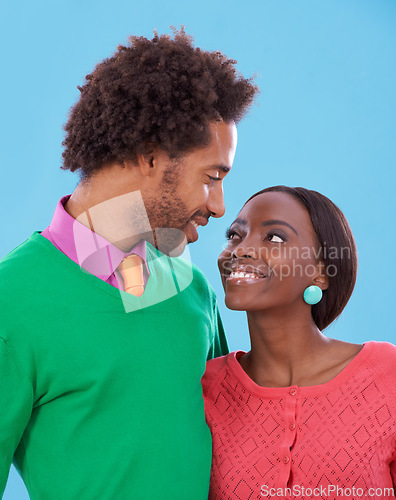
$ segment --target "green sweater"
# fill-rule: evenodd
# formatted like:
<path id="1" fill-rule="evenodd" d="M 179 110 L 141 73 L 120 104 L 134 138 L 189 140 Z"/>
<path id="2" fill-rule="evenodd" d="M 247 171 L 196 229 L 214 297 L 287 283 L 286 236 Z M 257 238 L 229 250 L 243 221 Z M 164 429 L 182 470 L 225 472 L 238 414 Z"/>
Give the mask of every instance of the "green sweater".
<path id="1" fill-rule="evenodd" d="M 208 495 L 211 455 L 211 436 L 205 421 L 201 382 L 206 359 L 228 353 L 213 291 L 200 271 L 182 258 L 169 258 L 147 245 L 148 265 L 151 273 L 143 296 L 138 298 L 114 287 L 83 270 L 36 231 L 25 241 L 0 261 L 0 496 L 3 492 L 12 460 L 23 479 L 32 500 L 134 500 L 159 498 L 173 500 L 206 500 Z"/>

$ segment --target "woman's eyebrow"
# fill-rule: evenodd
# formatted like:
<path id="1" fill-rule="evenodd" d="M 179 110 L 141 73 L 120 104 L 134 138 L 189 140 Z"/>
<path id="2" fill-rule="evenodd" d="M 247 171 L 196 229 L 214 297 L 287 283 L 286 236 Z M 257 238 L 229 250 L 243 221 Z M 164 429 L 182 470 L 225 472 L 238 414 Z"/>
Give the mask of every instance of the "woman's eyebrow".
<path id="1" fill-rule="evenodd" d="M 298 235 L 297 231 L 289 224 L 286 222 L 281 220 L 273 219 L 271 220 L 264 221 L 260 224 L 263 226 L 276 225 L 283 225 L 288 227 L 293 230 L 293 232 L 297 235 Z"/>
<path id="2" fill-rule="evenodd" d="M 247 221 L 246 220 L 241 218 L 239 218 L 235 219 L 232 223 L 231 226 L 235 224 L 246 225 L 247 225 Z"/>

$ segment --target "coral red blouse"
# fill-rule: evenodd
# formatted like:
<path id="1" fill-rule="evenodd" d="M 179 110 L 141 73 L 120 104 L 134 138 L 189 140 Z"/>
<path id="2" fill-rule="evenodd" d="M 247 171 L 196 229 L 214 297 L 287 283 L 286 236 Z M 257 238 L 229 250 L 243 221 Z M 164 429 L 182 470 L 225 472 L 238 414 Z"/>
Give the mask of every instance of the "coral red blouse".
<path id="1" fill-rule="evenodd" d="M 396 347 L 388 342 L 366 342 L 358 354 L 335 378 L 324 384 L 305 387 L 294 386 L 274 388 L 262 387 L 252 381 L 237 361 L 245 352 L 239 351 L 209 361 L 202 381 L 207 421 L 213 435 L 213 458 L 209 499 L 245 500 L 269 498 L 345 498 L 354 499 L 366 497 L 381 499 L 392 498 L 392 489 L 396 479 Z"/>

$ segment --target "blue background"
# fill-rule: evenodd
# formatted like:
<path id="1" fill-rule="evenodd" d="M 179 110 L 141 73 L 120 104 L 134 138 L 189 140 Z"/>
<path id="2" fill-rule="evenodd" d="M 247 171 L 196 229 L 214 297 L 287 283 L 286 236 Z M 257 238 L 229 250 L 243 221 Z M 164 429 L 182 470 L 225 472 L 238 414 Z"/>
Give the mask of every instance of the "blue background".
<path id="1" fill-rule="evenodd" d="M 170 33 L 169 26 L 184 24 L 202 49 L 219 50 L 238 61 L 238 68 L 245 76 L 255 74 L 262 93 L 250 113 L 238 127 L 239 141 L 233 169 L 225 182 L 226 215 L 200 231 L 200 240 L 190 248 L 193 261 L 203 269 L 216 290 L 231 349 L 250 349 L 245 314 L 226 310 L 216 264 L 217 257 L 224 243 L 224 231 L 249 195 L 267 186 L 281 184 L 315 189 L 330 197 L 346 214 L 356 238 L 360 259 L 359 274 L 355 292 L 345 312 L 326 332 L 331 336 L 349 341 L 384 340 L 396 342 L 395 328 L 389 314 L 394 305 L 395 266 L 393 259 L 396 240 L 394 199 L 396 126 L 396 4 L 395 0 L 260 0 L 245 2 L 225 0 L 196 2 L 151 0 L 147 7 L 141 2 L 121 0 L 114 2 L 98 0 L 0 2 L 1 92 L 2 103 L 0 141 L 2 238 L 0 244 L 1 257 L 37 230 L 43 230 L 49 223 L 59 197 L 74 191 L 78 179 L 76 175 L 59 170 L 63 132 L 68 110 L 79 96 L 77 88 L 99 60 L 111 55 L 119 43 L 126 43 L 129 33 L 151 37 L 153 29 Z M 23 500 L 28 498 L 21 480 L 12 468 L 4 500 Z"/>

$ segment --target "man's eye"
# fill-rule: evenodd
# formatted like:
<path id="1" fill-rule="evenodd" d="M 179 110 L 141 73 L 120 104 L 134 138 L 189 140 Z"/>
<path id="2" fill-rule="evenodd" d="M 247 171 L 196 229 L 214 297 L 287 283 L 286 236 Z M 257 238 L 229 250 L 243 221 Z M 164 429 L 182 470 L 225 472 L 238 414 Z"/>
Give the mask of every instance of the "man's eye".
<path id="1" fill-rule="evenodd" d="M 285 239 L 281 236 L 274 233 L 269 233 L 267 237 L 269 241 L 277 243 L 284 243 L 285 241 Z"/>
<path id="2" fill-rule="evenodd" d="M 208 176 L 209 179 L 213 182 L 219 181 L 222 179 L 219 177 Z"/>

